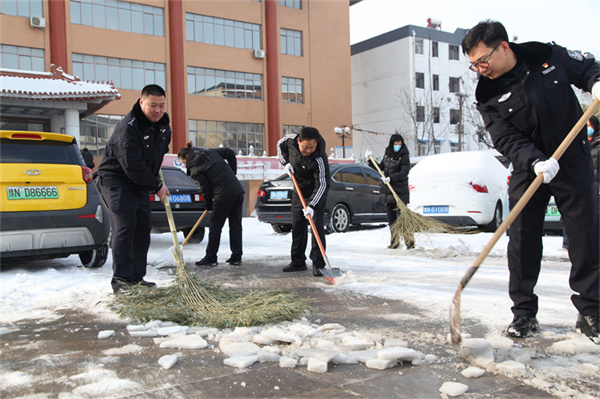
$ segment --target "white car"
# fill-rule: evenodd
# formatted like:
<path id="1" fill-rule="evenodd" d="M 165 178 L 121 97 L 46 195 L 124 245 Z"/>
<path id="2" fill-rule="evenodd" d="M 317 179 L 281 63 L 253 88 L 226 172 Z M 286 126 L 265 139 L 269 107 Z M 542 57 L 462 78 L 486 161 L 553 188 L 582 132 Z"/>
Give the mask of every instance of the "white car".
<path id="1" fill-rule="evenodd" d="M 469 151 L 438 154 L 424 158 L 413 167 L 409 174 L 410 198 L 409 209 L 417 213 L 457 226 L 476 226 L 481 229 L 492 232 L 496 230 L 501 223 L 508 208 L 507 199 L 507 186 L 509 173 L 506 167 L 495 157 L 491 151 Z"/>

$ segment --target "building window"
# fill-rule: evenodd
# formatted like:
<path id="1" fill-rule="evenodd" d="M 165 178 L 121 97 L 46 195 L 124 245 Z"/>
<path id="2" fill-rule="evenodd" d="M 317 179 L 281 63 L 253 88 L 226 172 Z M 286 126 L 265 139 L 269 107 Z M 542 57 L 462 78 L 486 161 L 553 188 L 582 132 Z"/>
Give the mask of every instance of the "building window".
<path id="1" fill-rule="evenodd" d="M 433 122 L 439 124 L 440 122 L 440 108 L 438 107 L 434 107 L 433 110 Z"/>
<path id="2" fill-rule="evenodd" d="M 456 45 L 449 45 L 449 60 L 459 60 L 459 47 Z"/>
<path id="3" fill-rule="evenodd" d="M 304 126 L 300 125 L 283 125 L 282 136 L 282 137 L 288 134 L 299 134 L 301 130 Z"/>
<path id="4" fill-rule="evenodd" d="M 83 80 L 96 81 L 111 81 L 116 88 L 125 89 L 142 90 L 143 87 L 149 84 L 156 84 L 162 87 L 166 87 L 165 78 L 165 64 L 143 61 L 89 55 L 72 53 L 73 74 Z"/>
<path id="5" fill-rule="evenodd" d="M 264 125 L 256 123 L 248 123 L 217 121 L 198 120 L 188 120 L 189 138 L 193 146 L 204 148 L 217 148 L 221 146 L 230 148 L 237 153 L 241 152 L 243 156 L 249 154 L 249 147 L 252 146 L 256 155 L 261 155 L 264 150 Z"/>
<path id="6" fill-rule="evenodd" d="M 296 56 L 303 56 L 302 47 L 302 32 L 300 31 L 292 30 L 281 28 L 280 32 L 281 44 L 281 53 L 284 54 Z"/>
<path id="7" fill-rule="evenodd" d="M 455 125 L 459 123 L 460 119 L 460 113 L 458 109 L 450 109 L 450 124 Z"/>
<path id="8" fill-rule="evenodd" d="M 189 13 L 186 13 L 186 39 L 189 41 L 231 47 L 249 49 L 261 49 L 261 26 L 256 24 Z"/>
<path id="9" fill-rule="evenodd" d="M 459 143 L 457 143 L 451 142 L 450 144 L 451 148 L 451 152 L 458 152 L 459 150 Z"/>
<path id="10" fill-rule="evenodd" d="M 436 41 L 432 41 L 431 46 L 432 44 L 432 57 L 436 58 L 439 57 L 439 43 Z"/>
<path id="11" fill-rule="evenodd" d="M 302 9 L 302 5 L 301 0 L 280 0 L 280 5 L 286 7 L 298 9 Z"/>
<path id="12" fill-rule="evenodd" d="M 282 98 L 283 102 L 292 103 L 304 103 L 303 94 L 303 79 L 287 77 L 282 77 Z"/>
<path id="13" fill-rule="evenodd" d="M 433 91 L 439 91 L 439 75 L 433 74 L 432 77 L 432 83 Z"/>
<path id="14" fill-rule="evenodd" d="M 442 141 L 440 140 L 435 140 L 434 143 L 434 154 L 440 154 L 441 152 L 441 147 Z"/>
<path id="15" fill-rule="evenodd" d="M 0 14 L 3 14 L 16 16 L 27 17 L 34 16 L 43 17 L 43 0 L 2 0 L 0 3 Z"/>
<path id="16" fill-rule="evenodd" d="M 416 88 L 424 89 L 425 87 L 425 80 L 424 73 L 421 73 L 417 72 L 415 76 L 415 82 Z"/>
<path id="17" fill-rule="evenodd" d="M 424 52 L 424 40 L 421 38 L 415 38 L 415 54 L 421 54 L 421 56 Z"/>
<path id="18" fill-rule="evenodd" d="M 428 149 L 428 144 L 427 140 L 425 140 L 419 139 L 418 146 L 418 156 L 422 156 L 427 155 Z"/>
<path id="19" fill-rule="evenodd" d="M 93 114 L 82 119 L 82 123 L 80 125 L 80 137 L 79 148 L 87 148 L 94 155 L 99 156 L 103 156 L 107 141 L 112 134 L 116 126 L 123 118 L 123 116 L 115 115 L 109 115 Z"/>
<path id="20" fill-rule="evenodd" d="M 262 75 L 235 71 L 230 71 L 191 67 L 187 67 L 188 94 L 229 98 L 254 99 L 262 99 Z"/>
<path id="21" fill-rule="evenodd" d="M 449 80 L 449 91 L 452 93 L 456 93 L 460 92 L 460 78 L 450 77 Z"/>
<path id="22" fill-rule="evenodd" d="M 44 72 L 45 70 L 44 50 L 35 48 L 14 46 L 10 45 L 0 44 L 0 68 L 31 71 Z"/>
<path id="23" fill-rule="evenodd" d="M 70 0 L 70 7 L 71 23 L 76 24 L 96 27 L 99 28 L 159 36 L 164 36 L 164 12 L 163 8 L 156 7 L 122 1 L 108 0 Z"/>
<path id="24" fill-rule="evenodd" d="M 425 107 L 423 106 L 416 106 L 416 121 L 419 122 L 424 122 L 425 120 Z"/>

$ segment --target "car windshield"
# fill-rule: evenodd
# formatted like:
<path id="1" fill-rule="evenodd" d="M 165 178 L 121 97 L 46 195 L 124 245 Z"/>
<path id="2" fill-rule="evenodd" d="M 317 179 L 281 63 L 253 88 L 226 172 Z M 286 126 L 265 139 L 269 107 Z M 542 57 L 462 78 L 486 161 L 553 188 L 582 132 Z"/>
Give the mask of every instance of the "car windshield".
<path id="1" fill-rule="evenodd" d="M 80 156 L 72 143 L 49 141 L 15 140 L 3 139 L 0 142 L 0 158 L 3 163 L 27 163 L 50 164 L 66 164 L 81 165 Z"/>
<path id="2" fill-rule="evenodd" d="M 162 170 L 165 181 L 168 186 L 187 187 L 198 188 L 198 185 L 191 179 L 181 170 L 175 169 L 167 169 L 163 168 Z"/>

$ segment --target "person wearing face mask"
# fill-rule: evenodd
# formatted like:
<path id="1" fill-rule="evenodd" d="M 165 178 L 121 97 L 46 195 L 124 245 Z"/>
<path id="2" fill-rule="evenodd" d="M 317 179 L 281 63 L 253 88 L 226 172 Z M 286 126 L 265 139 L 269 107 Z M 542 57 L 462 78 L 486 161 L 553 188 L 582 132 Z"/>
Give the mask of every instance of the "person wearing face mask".
<path id="1" fill-rule="evenodd" d="M 410 166 L 409 150 L 404 144 L 404 140 L 402 136 L 396 133 L 391 136 L 388 145 L 385 150 L 384 157 L 378 165 L 380 169 L 386 176 L 382 178 L 383 184 L 380 193 L 379 199 L 386 207 L 390 230 L 398 218 L 400 211 L 393 194 L 389 189 L 387 183 L 389 182 L 393 190 L 405 204 L 409 203 L 409 196 L 408 177 Z M 407 249 L 411 249 L 415 247 L 414 236 L 408 235 L 403 237 Z M 391 239 L 388 248 L 395 249 L 399 247 L 399 238 L 394 239 L 394 235 L 391 231 Z M 371 151 L 367 149 L 364 156 L 369 160 L 369 166 L 375 169 L 377 169 L 370 159 Z"/>

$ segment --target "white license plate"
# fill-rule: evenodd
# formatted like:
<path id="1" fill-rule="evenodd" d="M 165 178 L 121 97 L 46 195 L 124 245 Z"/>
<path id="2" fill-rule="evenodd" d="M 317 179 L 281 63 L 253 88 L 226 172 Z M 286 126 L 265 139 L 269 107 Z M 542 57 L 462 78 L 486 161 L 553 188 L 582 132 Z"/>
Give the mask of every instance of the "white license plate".
<path id="1" fill-rule="evenodd" d="M 191 203 L 191 195 L 189 194 L 171 194 L 169 197 L 169 202 L 172 203 Z"/>
<path id="2" fill-rule="evenodd" d="M 445 214 L 449 213 L 449 206 L 424 206 L 423 209 L 423 214 Z"/>
<path id="3" fill-rule="evenodd" d="M 12 187 L 6 187 L 7 193 L 7 198 L 10 200 L 35 199 L 58 199 L 59 197 L 57 186 L 14 186 Z"/>
<path id="4" fill-rule="evenodd" d="M 271 191 L 270 194 L 270 199 L 277 200 L 281 200 L 288 199 L 288 191 Z"/>

